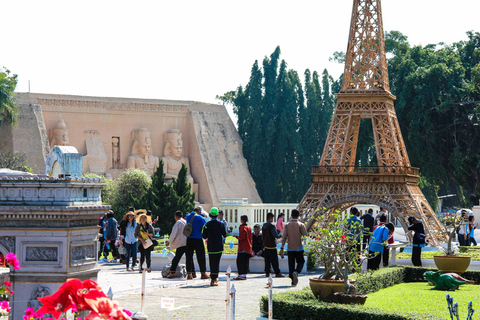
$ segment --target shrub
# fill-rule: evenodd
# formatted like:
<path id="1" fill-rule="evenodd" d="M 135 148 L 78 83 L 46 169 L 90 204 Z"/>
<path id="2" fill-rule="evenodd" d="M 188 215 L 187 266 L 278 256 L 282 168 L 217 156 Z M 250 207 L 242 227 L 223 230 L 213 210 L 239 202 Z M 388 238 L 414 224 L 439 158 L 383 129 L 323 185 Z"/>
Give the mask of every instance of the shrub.
<path id="1" fill-rule="evenodd" d="M 358 294 L 366 294 L 378 291 L 379 290 L 385 288 L 404 282 L 405 268 L 400 266 L 393 266 L 391 267 L 383 268 L 376 271 L 355 275 L 351 277 L 356 279 L 355 288 L 356 286 Z"/>
<path id="2" fill-rule="evenodd" d="M 361 306 L 353 306 L 330 303 L 319 301 L 314 297 L 309 288 L 305 288 L 299 291 L 284 292 L 273 295 L 273 318 L 281 320 L 293 320 L 318 319 L 320 314 L 322 319 L 361 320 L 386 320 L 409 319 L 441 319 L 435 316 L 426 314 L 419 314 L 385 311 L 378 309 Z M 268 312 L 268 300 L 267 296 L 262 296 L 260 304 L 261 310 L 264 314 Z"/>
<path id="3" fill-rule="evenodd" d="M 134 206 L 133 199 L 137 199 L 141 198 L 151 183 L 151 178 L 145 171 L 138 169 L 126 169 L 116 180 L 112 181 L 106 180 L 105 185 L 102 191 L 103 202 L 106 204 L 111 205 L 112 209 L 115 213 L 115 217 L 119 222 L 130 207 Z"/>

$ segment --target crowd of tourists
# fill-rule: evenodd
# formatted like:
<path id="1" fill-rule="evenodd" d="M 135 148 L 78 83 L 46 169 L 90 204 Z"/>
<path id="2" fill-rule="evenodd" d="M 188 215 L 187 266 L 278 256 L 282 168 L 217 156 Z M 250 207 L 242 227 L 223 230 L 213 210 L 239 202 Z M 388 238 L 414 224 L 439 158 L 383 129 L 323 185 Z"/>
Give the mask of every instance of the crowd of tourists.
<path id="1" fill-rule="evenodd" d="M 298 282 L 298 275 L 304 267 L 304 238 L 307 234 L 305 225 L 299 221 L 299 210 L 292 210 L 290 219 L 286 224 L 284 213 L 279 214 L 274 225 L 274 213 L 267 213 L 266 217 L 267 221 L 261 226 L 257 224 L 251 228 L 248 224 L 248 216 L 242 214 L 238 235 L 238 249 L 236 262 L 238 273 L 234 280 L 246 280 L 249 272 L 249 260 L 253 257 L 264 257 L 265 276 L 285 277 L 281 272 L 279 266 L 279 255 L 283 260 L 285 247 L 287 244 L 289 276 L 294 287 Z M 226 238 L 232 235 L 233 227 L 228 225 L 221 210 L 213 206 L 208 214 L 199 206 L 185 216 L 180 210 L 174 213 L 175 224 L 165 245 L 176 252 L 172 261 L 167 278 L 177 277 L 181 256 L 186 255 L 186 263 L 187 281 L 197 277 L 193 257 L 195 253 L 201 279 L 210 279 L 210 286 L 218 286 L 220 263 L 224 249 Z M 152 220 L 152 215 L 150 211 L 131 208 L 123 217 L 119 225 L 111 209 L 99 222 L 100 230 L 99 235 L 101 247 L 101 254 L 104 260 L 111 256 L 110 261 L 116 262 L 120 257 L 126 265 L 126 271 L 135 271 L 138 264 L 140 274 L 144 265 L 147 272 L 151 272 L 151 252 L 158 243 L 154 235 L 154 225 L 158 219 Z M 388 266 L 390 246 L 394 241 L 395 225 L 389 220 L 385 209 L 381 207 L 379 213 L 373 218 L 373 209 L 369 209 L 362 217 L 356 207 L 351 207 L 348 220 L 348 237 L 355 240 L 349 250 L 357 252 L 357 265 L 361 265 L 361 258 L 366 256 L 368 270 L 378 270 L 382 261 L 384 267 Z M 412 265 L 422 267 L 421 252 L 426 243 L 425 230 L 422 221 L 413 216 L 407 218 L 408 230 L 412 232 Z M 476 244 L 473 233 L 478 224 L 474 224 L 474 216 L 462 211 L 462 222 L 457 230 L 458 238 L 460 245 Z M 206 273 L 206 254 L 208 254 L 210 273 Z M 137 250 L 140 254 L 140 259 L 137 259 Z M 280 252 L 276 251 L 280 245 Z M 117 248 L 121 248 L 121 253 Z"/>
<path id="2" fill-rule="evenodd" d="M 263 257 L 265 266 L 265 276 L 285 277 L 281 272 L 279 266 L 279 255 L 283 260 L 285 247 L 288 252 L 289 277 L 293 286 L 298 284 L 298 275 L 305 265 L 303 237 L 307 235 L 306 226 L 298 221 L 299 210 L 292 210 L 290 221 L 285 224 L 283 212 L 279 215 L 274 225 L 274 214 L 269 212 L 266 216 L 267 221 L 262 226 L 256 225 L 252 229 L 248 224 L 248 216 L 244 215 L 240 217 L 241 223 L 238 234 L 234 236 L 238 241 L 238 249 L 236 262 L 238 274 L 233 280 L 246 280 L 249 272 L 249 260 L 253 257 Z M 175 223 L 166 245 L 175 252 L 167 278 L 175 278 L 182 255 L 186 256 L 187 281 L 197 277 L 193 256 L 196 255 L 201 279 L 210 279 L 210 286 L 218 286 L 218 279 L 221 259 L 224 249 L 226 238 L 232 236 L 233 226 L 229 227 L 223 216 L 223 211 L 213 207 L 208 214 L 199 206 L 185 216 L 180 210 L 174 213 Z M 151 212 L 144 210 L 136 210 L 132 207 L 124 216 L 119 225 L 115 218 L 113 211 L 109 211 L 99 222 L 100 231 L 99 236 L 101 247 L 101 256 L 105 261 L 116 262 L 122 257 L 122 262 L 126 264 L 126 271 L 136 271 L 137 264 L 140 274 L 145 261 L 146 272 L 151 272 L 151 253 L 156 243 Z M 206 273 L 206 254 L 208 254 L 210 273 Z M 137 249 L 141 259 L 137 260 Z M 280 252 L 276 251 L 280 244 Z M 120 253 L 117 247 L 121 248 Z"/>

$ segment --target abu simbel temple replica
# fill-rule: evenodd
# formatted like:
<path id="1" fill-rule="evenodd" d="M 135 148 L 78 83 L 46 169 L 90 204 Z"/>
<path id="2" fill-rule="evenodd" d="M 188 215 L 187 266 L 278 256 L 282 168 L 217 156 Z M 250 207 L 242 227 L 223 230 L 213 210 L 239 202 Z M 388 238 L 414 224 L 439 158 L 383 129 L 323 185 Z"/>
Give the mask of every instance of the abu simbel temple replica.
<path id="1" fill-rule="evenodd" d="M 242 142 L 224 106 L 188 101 L 176 101 L 96 97 L 27 93 L 17 93 L 16 97 L 20 110 L 17 126 L 0 126 L 0 149 L 25 152 L 29 165 L 37 173 L 51 172 L 55 177 L 62 173 L 58 161 L 52 160 L 51 154 L 56 145 L 59 156 L 63 152 L 83 156 L 79 170 L 83 173 L 94 173 L 115 179 L 127 168 L 138 168 L 152 174 L 163 159 L 164 170 L 168 181 L 176 177 L 183 164 L 188 167 L 188 179 L 196 193 L 196 200 L 207 207 L 217 205 L 221 198 L 248 198 L 253 204 L 261 202 L 242 153 Z"/>

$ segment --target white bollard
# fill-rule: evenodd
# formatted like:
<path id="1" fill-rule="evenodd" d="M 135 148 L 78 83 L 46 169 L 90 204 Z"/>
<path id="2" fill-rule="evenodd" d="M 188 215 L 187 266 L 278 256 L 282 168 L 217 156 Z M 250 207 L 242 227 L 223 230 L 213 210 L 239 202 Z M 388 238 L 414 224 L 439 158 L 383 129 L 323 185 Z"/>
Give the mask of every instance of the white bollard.
<path id="1" fill-rule="evenodd" d="M 268 297 L 268 319 L 271 320 L 272 320 L 273 314 L 273 295 L 272 284 L 273 282 L 271 274 L 269 275 L 268 284 L 268 292 L 269 290 Z"/>
<path id="2" fill-rule="evenodd" d="M 235 318 L 235 300 L 236 290 L 234 286 L 234 284 L 233 283 L 231 289 L 230 294 L 232 303 L 231 304 L 231 308 L 232 318 L 230 319 L 234 320 Z"/>
<path id="3" fill-rule="evenodd" d="M 141 298 L 141 311 L 143 315 L 144 313 L 144 300 L 145 296 L 146 278 L 146 268 L 143 268 L 142 275 L 142 281 Z"/>
<path id="4" fill-rule="evenodd" d="M 230 284 L 231 268 L 229 265 L 226 272 L 227 279 L 226 292 L 226 320 L 230 320 L 230 291 L 229 293 Z"/>

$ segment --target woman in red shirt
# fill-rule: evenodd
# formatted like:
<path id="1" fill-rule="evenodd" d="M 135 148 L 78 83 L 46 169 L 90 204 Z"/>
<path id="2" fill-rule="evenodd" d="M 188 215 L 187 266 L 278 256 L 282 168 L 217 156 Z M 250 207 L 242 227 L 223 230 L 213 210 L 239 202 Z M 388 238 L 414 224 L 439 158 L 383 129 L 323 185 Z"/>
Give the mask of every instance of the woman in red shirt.
<path id="1" fill-rule="evenodd" d="M 247 280 L 246 276 L 248 272 L 249 266 L 249 258 L 251 257 L 252 245 L 252 230 L 247 224 L 248 220 L 248 216 L 242 215 L 240 219 L 242 224 L 239 228 L 239 235 L 237 236 L 238 242 L 238 253 L 236 262 L 237 264 L 238 276 L 233 279 L 235 280 Z"/>

